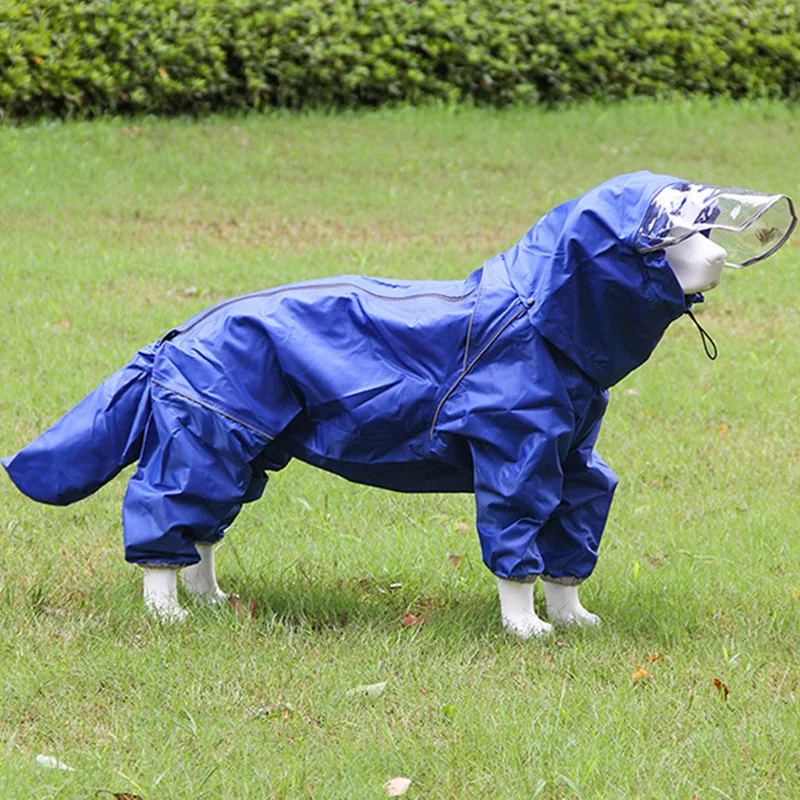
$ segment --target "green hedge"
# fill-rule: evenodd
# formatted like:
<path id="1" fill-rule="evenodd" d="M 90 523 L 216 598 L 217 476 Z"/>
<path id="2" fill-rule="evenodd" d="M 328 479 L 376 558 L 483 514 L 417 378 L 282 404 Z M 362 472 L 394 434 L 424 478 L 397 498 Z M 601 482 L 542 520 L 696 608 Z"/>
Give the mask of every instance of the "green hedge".
<path id="1" fill-rule="evenodd" d="M 0 113 L 13 118 L 72 114 L 205 112 L 210 110 L 273 107 L 352 107 L 396 102 L 463 101 L 494 105 L 688 93 L 729 96 L 797 99 L 800 94 L 800 3 L 790 0 L 627 1 L 623 0 L 24 0 L 0 0 Z"/>

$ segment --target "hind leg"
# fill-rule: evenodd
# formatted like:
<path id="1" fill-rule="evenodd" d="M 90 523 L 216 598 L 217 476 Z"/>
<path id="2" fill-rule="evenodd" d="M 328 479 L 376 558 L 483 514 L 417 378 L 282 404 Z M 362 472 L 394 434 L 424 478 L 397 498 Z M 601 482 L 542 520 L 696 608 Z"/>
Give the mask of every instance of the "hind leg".
<path id="1" fill-rule="evenodd" d="M 129 484 L 123 506 L 126 559 L 145 568 L 144 592 L 147 607 L 163 619 L 177 619 L 183 616 L 177 598 L 177 569 L 188 569 L 188 587 L 205 599 L 218 599 L 221 594 L 213 571 L 213 543 L 219 540 L 244 503 L 259 495 L 266 481 L 262 470 L 257 478 L 253 461 L 269 442 L 265 438 L 221 415 L 185 401 L 180 397 L 162 390 L 154 394 L 153 411 L 148 423 L 138 467 Z"/>
<path id="2" fill-rule="evenodd" d="M 180 622 L 186 618 L 187 612 L 182 609 L 178 600 L 177 585 L 177 569 L 168 567 L 150 566 L 144 566 L 143 595 L 146 608 L 152 615 L 165 622 Z"/>
<path id="3" fill-rule="evenodd" d="M 217 582 L 215 569 L 214 544 L 197 542 L 195 546 L 200 556 L 200 562 L 185 568 L 181 571 L 182 582 L 185 589 L 196 598 L 205 603 L 213 605 L 223 603 L 227 600 L 228 595 L 220 589 Z"/>
<path id="4" fill-rule="evenodd" d="M 252 475 L 247 491 L 242 499 L 242 503 L 232 508 L 229 514 L 222 524 L 214 541 L 196 542 L 195 546 L 200 556 L 200 562 L 181 569 L 183 587 L 199 601 L 211 604 L 219 604 L 228 601 L 229 595 L 220 589 L 216 580 L 214 547 L 223 536 L 228 527 L 233 523 L 241 508 L 241 504 L 253 502 L 262 496 L 268 481 L 267 470 L 274 472 L 284 468 L 290 460 L 285 454 L 274 452 L 267 448 L 251 462 Z"/>

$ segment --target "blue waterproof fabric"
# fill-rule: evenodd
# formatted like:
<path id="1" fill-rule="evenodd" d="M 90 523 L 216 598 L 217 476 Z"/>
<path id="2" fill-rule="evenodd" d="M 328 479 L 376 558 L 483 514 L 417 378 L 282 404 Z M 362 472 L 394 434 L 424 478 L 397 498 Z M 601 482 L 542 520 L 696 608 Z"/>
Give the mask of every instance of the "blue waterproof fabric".
<path id="1" fill-rule="evenodd" d="M 127 464 L 138 462 L 122 505 L 126 558 L 131 562 L 187 565 L 199 560 L 194 541 L 218 541 L 242 505 L 262 494 L 269 471 L 282 468 L 293 456 L 358 482 L 400 491 L 474 492 L 483 558 L 491 571 L 501 577 L 526 581 L 539 574 L 580 581 L 592 572 L 617 479 L 594 450 L 610 387 L 648 358 L 669 324 L 690 306 L 661 251 L 640 255 L 637 233 L 654 194 L 680 179 L 642 172 L 615 178 L 550 212 L 514 247 L 490 260 L 463 281 L 392 281 L 350 276 L 299 283 L 228 300 L 198 315 L 147 348 L 27 447 L 2 462 L 20 491 L 44 503 L 67 504 L 90 494 Z"/>

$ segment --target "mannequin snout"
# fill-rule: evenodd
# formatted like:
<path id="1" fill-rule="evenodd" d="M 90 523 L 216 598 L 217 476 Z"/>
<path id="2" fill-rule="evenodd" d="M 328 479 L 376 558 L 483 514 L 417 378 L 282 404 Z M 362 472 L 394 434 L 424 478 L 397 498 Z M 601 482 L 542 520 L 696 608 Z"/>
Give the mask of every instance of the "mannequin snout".
<path id="1" fill-rule="evenodd" d="M 727 251 L 702 234 L 695 234 L 680 242 L 666 248 L 666 258 L 685 294 L 710 291 L 719 284 L 723 268 L 727 259 Z"/>

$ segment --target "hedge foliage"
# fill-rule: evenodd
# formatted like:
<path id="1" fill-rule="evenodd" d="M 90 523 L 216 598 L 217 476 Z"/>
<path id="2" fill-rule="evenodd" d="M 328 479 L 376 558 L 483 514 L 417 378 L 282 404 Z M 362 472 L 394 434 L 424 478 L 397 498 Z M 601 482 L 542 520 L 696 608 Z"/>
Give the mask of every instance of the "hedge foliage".
<path id="1" fill-rule="evenodd" d="M 654 0 L 639 2 L 635 0 L 1 0 L 0 5 L 0 112 L 12 118 L 74 114 L 203 112 L 218 109 L 321 106 L 338 107 L 370 106 L 392 102 L 465 101 L 497 106 L 677 93 L 795 99 L 800 98 L 800 4 L 793 0 Z"/>

